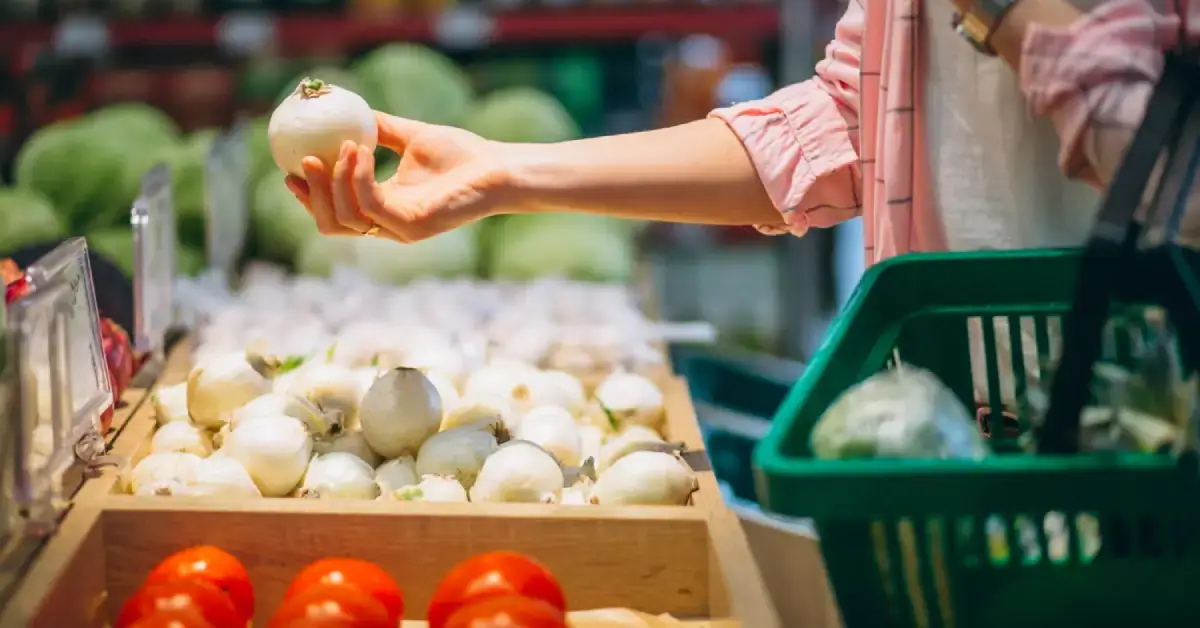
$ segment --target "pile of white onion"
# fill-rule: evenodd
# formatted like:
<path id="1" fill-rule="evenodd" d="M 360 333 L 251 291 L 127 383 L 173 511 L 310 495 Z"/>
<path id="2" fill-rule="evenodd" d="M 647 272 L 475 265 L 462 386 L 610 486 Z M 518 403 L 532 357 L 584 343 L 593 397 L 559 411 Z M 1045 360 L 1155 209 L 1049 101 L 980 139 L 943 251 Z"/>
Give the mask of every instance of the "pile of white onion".
<path id="1" fill-rule="evenodd" d="M 494 359 L 472 370 L 454 361 L 414 360 L 430 349 L 417 335 L 380 326 L 374 329 L 376 342 L 338 344 L 335 349 L 298 365 L 250 350 L 209 354 L 193 367 L 187 382 L 160 388 L 152 394 L 159 426 L 152 439 L 151 451 L 124 475 L 124 487 L 134 495 L 240 497 L 256 496 L 325 499 L 627 505 L 686 505 L 697 486 L 696 476 L 664 436 L 664 394 L 649 377 L 621 370 L 612 372 L 589 397 L 579 379 L 565 371 L 543 369 L 513 359 Z"/>
<path id="2" fill-rule="evenodd" d="M 338 268 L 330 278 L 291 276 L 273 266 L 255 263 L 245 273 L 238 291 L 232 292 L 218 282 L 179 278 L 176 287 L 183 318 L 191 326 L 199 358 L 253 347 L 274 355 L 307 359 L 331 357 L 333 362 L 350 367 L 403 364 L 453 373 L 459 386 L 466 371 L 475 370 L 494 359 L 516 360 L 550 370 L 564 370 L 576 373 L 607 373 L 619 367 L 641 370 L 663 364 L 662 342 L 711 340 L 711 326 L 700 324 L 668 324 L 650 320 L 641 312 L 627 287 L 549 279 L 520 284 L 467 280 L 424 280 L 403 286 L 378 284 L 354 269 Z"/>

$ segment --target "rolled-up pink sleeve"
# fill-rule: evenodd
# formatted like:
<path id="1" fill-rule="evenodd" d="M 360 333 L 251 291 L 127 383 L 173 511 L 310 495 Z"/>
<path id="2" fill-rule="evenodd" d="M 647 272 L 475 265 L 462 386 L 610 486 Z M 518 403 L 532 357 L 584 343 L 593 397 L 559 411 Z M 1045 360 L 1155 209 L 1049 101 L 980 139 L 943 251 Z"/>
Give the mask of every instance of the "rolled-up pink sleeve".
<path id="1" fill-rule="evenodd" d="M 863 29 L 863 13 L 860 4 L 852 1 L 837 26 L 834 40 L 828 45 L 825 58 L 817 65 L 815 78 L 780 90 L 766 98 L 712 111 L 709 116 L 725 121 L 744 145 L 773 203 L 784 219 L 779 224 L 757 225 L 760 231 L 771 234 L 786 233 L 802 235 L 811 227 L 828 227 L 858 215 L 861 210 L 857 189 L 861 186 L 858 162 L 859 130 L 859 96 L 858 91 Z"/>
<path id="2" fill-rule="evenodd" d="M 1023 41 L 1020 75 L 1021 84 L 1033 113 L 1050 117 L 1056 127 L 1061 141 L 1059 165 L 1067 174 L 1103 187 L 1110 181 L 1144 115 L 1151 94 L 1164 66 L 1164 52 L 1177 44 L 1180 32 L 1180 22 L 1177 16 L 1159 14 L 1142 0 L 1121 0 L 1104 4 L 1066 28 L 1052 28 L 1031 24 Z M 1194 29 L 1188 39 L 1196 40 Z"/>

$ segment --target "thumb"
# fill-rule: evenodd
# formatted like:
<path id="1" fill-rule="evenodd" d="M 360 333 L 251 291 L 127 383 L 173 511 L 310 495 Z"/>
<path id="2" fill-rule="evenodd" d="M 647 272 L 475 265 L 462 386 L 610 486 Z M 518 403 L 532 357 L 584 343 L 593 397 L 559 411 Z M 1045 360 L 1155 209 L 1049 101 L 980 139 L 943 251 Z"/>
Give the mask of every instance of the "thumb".
<path id="1" fill-rule="evenodd" d="M 427 128 L 427 124 L 419 121 L 403 118 L 380 112 L 374 112 L 378 129 L 378 144 L 398 153 L 402 153 L 406 147 L 419 132 Z"/>

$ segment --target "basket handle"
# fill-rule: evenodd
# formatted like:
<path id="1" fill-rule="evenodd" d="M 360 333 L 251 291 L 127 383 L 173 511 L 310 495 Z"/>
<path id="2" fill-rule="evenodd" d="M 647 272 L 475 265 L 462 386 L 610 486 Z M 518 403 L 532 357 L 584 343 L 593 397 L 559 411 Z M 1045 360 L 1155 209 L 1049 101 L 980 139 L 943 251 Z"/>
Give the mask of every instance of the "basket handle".
<path id="1" fill-rule="evenodd" d="M 1179 330 L 1198 319 L 1196 301 L 1187 297 L 1187 281 L 1179 265 L 1190 265 L 1195 280 L 1195 256 L 1172 247 L 1200 159 L 1200 66 L 1194 51 L 1173 51 L 1166 54 L 1163 74 L 1152 94 L 1143 119 L 1113 179 L 1084 249 L 1074 301 L 1064 320 L 1062 356 L 1051 386 L 1049 411 L 1038 435 L 1038 453 L 1067 454 L 1079 452 L 1080 415 L 1090 396 L 1093 367 L 1099 356 L 1103 329 L 1113 302 L 1139 296 L 1138 301 L 1163 305 Z M 1166 216 L 1167 231 L 1164 245 L 1142 250 L 1139 241 L 1145 230 L 1141 220 L 1151 225 L 1155 216 Z M 1137 215 L 1154 170 L 1163 155 L 1165 165 L 1144 219 Z M 1194 331 L 1179 339 L 1190 358 L 1197 350 Z M 1167 275 L 1153 274 L 1154 282 L 1146 282 L 1145 272 L 1165 271 Z M 1147 283 L 1156 283 L 1147 291 Z"/>

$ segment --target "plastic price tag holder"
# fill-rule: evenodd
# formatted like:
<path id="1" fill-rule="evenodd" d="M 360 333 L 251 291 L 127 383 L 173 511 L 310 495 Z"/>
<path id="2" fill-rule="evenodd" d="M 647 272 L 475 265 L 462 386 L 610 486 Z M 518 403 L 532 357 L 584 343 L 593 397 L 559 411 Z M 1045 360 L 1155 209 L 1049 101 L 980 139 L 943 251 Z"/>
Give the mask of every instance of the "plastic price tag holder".
<path id="1" fill-rule="evenodd" d="M 69 440 L 74 446 L 76 455 L 88 461 L 96 454 L 103 452 L 103 437 L 100 431 L 100 416 L 113 406 L 113 394 L 101 338 L 100 323 L 86 241 L 82 238 L 71 238 L 27 268 L 26 276 L 34 294 L 51 286 L 62 283 L 69 294 L 65 330 L 68 355 L 69 392 L 71 397 Z"/>
<path id="2" fill-rule="evenodd" d="M 158 164 L 143 176 L 140 193 L 134 204 L 131 216 L 133 232 L 134 286 L 134 304 L 135 314 L 134 347 L 139 351 L 150 353 L 155 360 L 163 357 L 166 334 L 174 322 L 173 281 L 176 274 L 176 234 L 174 208 L 171 192 L 171 173 L 167 164 Z"/>
<path id="3" fill-rule="evenodd" d="M 63 477 L 76 459 L 73 436 L 69 329 L 71 321 L 74 291 L 68 277 L 60 277 L 43 284 L 10 306 L 10 317 L 6 330 L 6 358 L 12 362 L 4 380 L 5 394 L 16 401 L 9 405 L 14 415 L 5 418 L 3 427 L 10 432 L 3 441 L 11 475 L 12 510 L 4 513 L 9 530 L 22 536 L 40 537 L 53 531 L 62 512 L 64 503 Z"/>
<path id="4" fill-rule="evenodd" d="M 246 238 L 248 214 L 248 151 L 244 126 L 239 123 L 232 131 L 213 142 L 206 162 L 205 191 L 207 258 L 209 270 L 227 281 L 232 276 Z"/>

